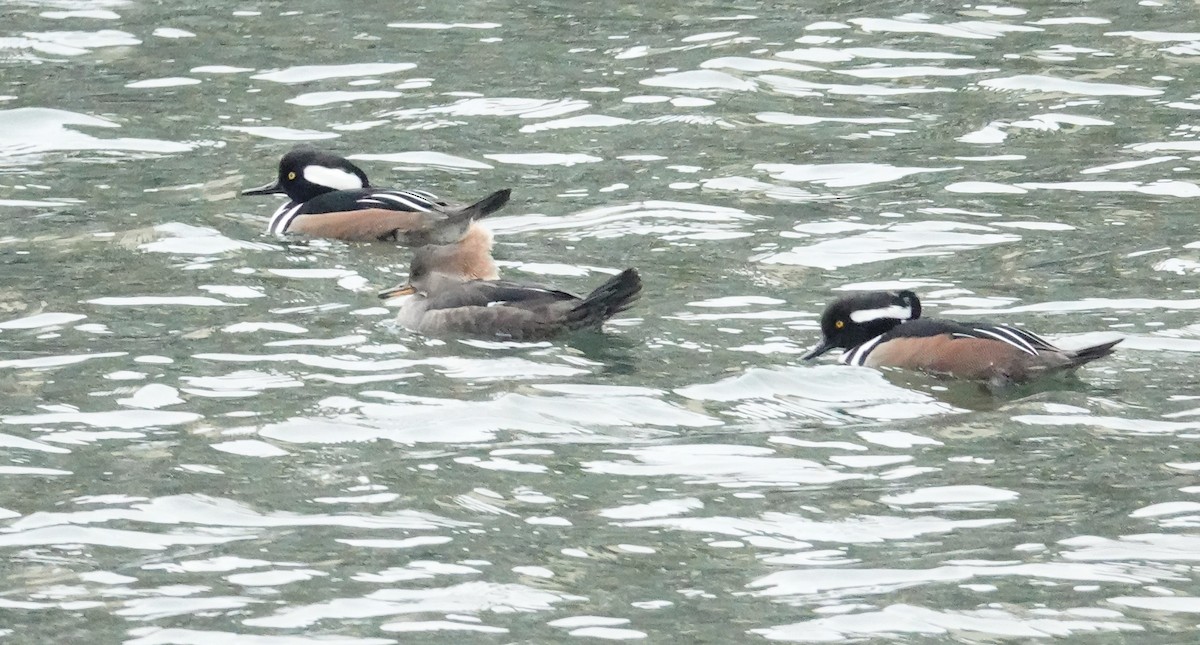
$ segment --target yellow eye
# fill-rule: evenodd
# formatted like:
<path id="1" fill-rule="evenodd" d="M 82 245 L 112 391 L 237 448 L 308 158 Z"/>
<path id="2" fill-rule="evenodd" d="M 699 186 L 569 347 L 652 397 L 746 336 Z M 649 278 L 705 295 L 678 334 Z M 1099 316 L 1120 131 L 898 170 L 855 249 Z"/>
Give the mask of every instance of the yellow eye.
<path id="1" fill-rule="evenodd" d="M 845 322 L 841 320 L 837 320 L 834 325 L 836 329 L 840 330 L 841 329 L 845 326 Z"/>
<path id="2" fill-rule="evenodd" d="M 296 174 L 294 171 L 288 173 L 287 178 L 289 181 L 297 179 L 296 178 Z"/>

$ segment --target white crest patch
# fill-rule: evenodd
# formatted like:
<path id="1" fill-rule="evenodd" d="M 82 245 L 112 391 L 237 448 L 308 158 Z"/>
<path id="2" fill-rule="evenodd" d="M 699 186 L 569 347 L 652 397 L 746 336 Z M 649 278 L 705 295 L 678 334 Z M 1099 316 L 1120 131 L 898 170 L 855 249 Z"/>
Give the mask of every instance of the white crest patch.
<path id="1" fill-rule="evenodd" d="M 864 323 L 876 320 L 885 319 L 909 320 L 911 316 L 911 309 L 906 307 L 895 305 L 885 307 L 852 311 L 849 318 L 856 323 Z"/>
<path id="2" fill-rule="evenodd" d="M 317 165 L 309 165 L 304 168 L 303 173 L 304 178 L 311 183 L 331 188 L 335 190 L 347 190 L 360 189 L 364 187 L 362 180 L 354 173 L 341 169 Z"/>

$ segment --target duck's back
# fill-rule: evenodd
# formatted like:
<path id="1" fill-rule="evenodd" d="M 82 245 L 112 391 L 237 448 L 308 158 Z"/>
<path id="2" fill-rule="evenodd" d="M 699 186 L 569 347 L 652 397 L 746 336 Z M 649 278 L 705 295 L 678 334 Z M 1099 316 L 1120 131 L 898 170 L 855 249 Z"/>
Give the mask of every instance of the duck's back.
<path id="1" fill-rule="evenodd" d="M 486 338 L 495 338 L 528 341 L 548 339 L 566 330 L 562 321 L 563 314 L 571 309 L 571 303 L 558 302 L 531 306 L 496 305 L 491 307 L 475 305 L 448 309 L 424 309 L 419 312 L 402 312 L 398 318 L 402 325 L 421 333 L 431 335 L 463 335 Z"/>
<path id="2" fill-rule="evenodd" d="M 521 340 L 536 340 L 549 337 L 562 330 L 558 324 L 580 299 L 570 293 L 500 280 L 474 280 L 436 289 L 431 294 L 412 297 L 402 305 L 397 320 L 401 325 L 418 332 L 431 335 L 463 335 L 506 338 Z"/>
<path id="3" fill-rule="evenodd" d="M 403 304 L 397 318 L 401 325 L 418 332 L 431 335 L 459 334 L 480 337 L 520 340 L 543 340 L 565 332 L 588 328 L 598 328 L 604 321 L 627 308 L 639 294 L 641 287 L 640 278 L 635 270 L 629 269 L 610 279 L 583 299 L 563 291 L 504 281 L 470 281 L 448 288 L 439 289 L 429 296 L 415 296 Z"/>

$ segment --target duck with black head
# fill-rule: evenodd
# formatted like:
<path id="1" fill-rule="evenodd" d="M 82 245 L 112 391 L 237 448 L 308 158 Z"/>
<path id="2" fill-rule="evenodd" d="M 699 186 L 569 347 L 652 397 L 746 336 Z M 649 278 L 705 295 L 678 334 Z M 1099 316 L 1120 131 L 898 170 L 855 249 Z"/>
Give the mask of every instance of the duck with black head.
<path id="1" fill-rule="evenodd" d="M 914 291 L 865 292 L 840 297 L 826 308 L 821 318 L 822 341 L 802 358 L 809 360 L 836 348 L 845 350 L 840 359 L 844 364 L 873 367 L 896 367 L 963 379 L 987 381 L 995 386 L 1025 382 L 1044 375 L 1069 371 L 1110 354 L 1122 338 L 1074 350 L 1060 349 L 1040 336 L 1024 329 L 1004 324 L 921 318 L 921 303 Z"/>
<path id="2" fill-rule="evenodd" d="M 346 158 L 306 146 L 300 146 L 285 154 L 279 163 L 277 180 L 262 187 L 242 191 L 244 195 L 286 194 L 289 200 L 275 211 L 268 224 L 268 232 L 276 235 L 295 234 L 352 241 L 393 241 L 405 246 L 453 243 L 463 238 L 475 227 L 475 222 L 500 209 L 509 201 L 510 189 L 499 190 L 468 206 L 449 203 L 426 191 L 378 188 L 371 185 L 365 172 Z"/>

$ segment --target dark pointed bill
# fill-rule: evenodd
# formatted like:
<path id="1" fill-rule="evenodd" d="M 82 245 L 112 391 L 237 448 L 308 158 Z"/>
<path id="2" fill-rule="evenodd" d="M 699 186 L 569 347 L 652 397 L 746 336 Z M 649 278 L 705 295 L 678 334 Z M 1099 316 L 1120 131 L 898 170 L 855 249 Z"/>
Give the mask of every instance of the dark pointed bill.
<path id="1" fill-rule="evenodd" d="M 283 193 L 285 189 L 276 181 L 260 187 L 242 191 L 242 195 L 246 196 L 253 195 L 262 195 Z"/>
<path id="2" fill-rule="evenodd" d="M 810 360 L 826 353 L 836 347 L 827 339 L 823 339 L 820 344 L 802 357 L 802 360 Z"/>

